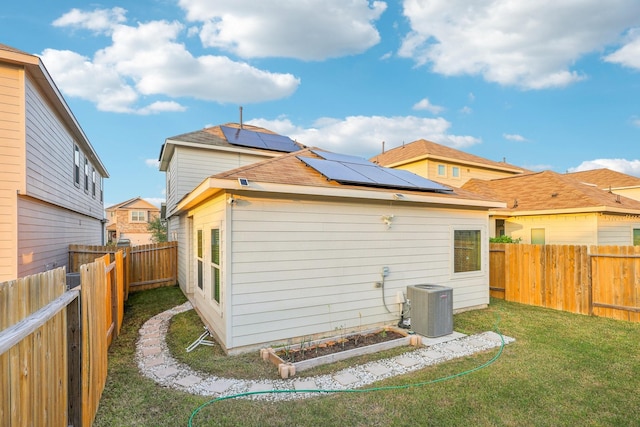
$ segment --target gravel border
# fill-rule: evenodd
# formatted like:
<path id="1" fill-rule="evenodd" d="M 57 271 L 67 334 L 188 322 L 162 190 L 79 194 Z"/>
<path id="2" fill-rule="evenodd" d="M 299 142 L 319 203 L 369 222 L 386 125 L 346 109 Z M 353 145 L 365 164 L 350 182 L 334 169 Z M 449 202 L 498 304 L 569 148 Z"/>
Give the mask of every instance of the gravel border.
<path id="1" fill-rule="evenodd" d="M 317 390 L 327 390 L 322 393 L 334 391 L 361 388 L 383 379 L 412 372 L 429 366 L 501 346 L 504 338 L 504 344 L 513 343 L 515 339 L 490 332 L 467 336 L 459 334 L 459 338 L 422 347 L 395 357 L 371 362 L 346 368 L 336 373 L 303 378 L 247 380 L 212 376 L 196 371 L 172 357 L 165 340 L 171 318 L 175 315 L 192 309 L 191 303 L 187 302 L 150 318 L 140 329 L 136 349 L 136 357 L 139 368 L 142 374 L 163 386 L 202 396 L 221 397 L 249 393 L 248 398 L 273 401 L 300 399 L 318 395 Z M 294 389 L 298 392 L 282 392 Z"/>

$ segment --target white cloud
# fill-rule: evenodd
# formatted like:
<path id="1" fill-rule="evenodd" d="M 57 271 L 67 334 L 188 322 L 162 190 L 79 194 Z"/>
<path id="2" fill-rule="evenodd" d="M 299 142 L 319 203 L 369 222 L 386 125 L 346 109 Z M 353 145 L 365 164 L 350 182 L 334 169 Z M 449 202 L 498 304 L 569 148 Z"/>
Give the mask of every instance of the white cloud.
<path id="1" fill-rule="evenodd" d="M 380 42 L 380 36 L 373 23 L 378 19 L 388 6 L 383 1 L 353 0 L 349 1 L 339 0 L 262 0 L 258 2 L 251 0 L 180 0 L 179 5 L 186 11 L 187 17 L 190 21 L 203 23 L 201 28 L 200 35 L 203 45 L 224 50 L 245 58 L 268 57 L 285 57 L 306 60 L 318 60 L 360 53 Z"/>
<path id="2" fill-rule="evenodd" d="M 576 167 L 567 169 L 570 172 L 575 172 L 584 171 L 603 168 L 607 168 L 619 172 L 640 177 L 640 160 L 614 159 L 593 159 L 595 160 L 584 161 Z"/>
<path id="3" fill-rule="evenodd" d="M 431 103 L 427 98 L 423 98 L 423 99 L 414 105 L 413 108 L 415 110 L 425 110 L 430 112 L 434 114 L 438 114 L 444 110 L 444 107 L 432 104 Z"/>
<path id="4" fill-rule="evenodd" d="M 110 32 L 112 44 L 96 52 L 92 59 L 74 52 L 48 49 L 43 52 L 41 58 L 64 94 L 92 101 L 100 111 L 140 114 L 152 114 L 169 111 L 185 111 L 184 107 L 176 101 L 166 100 L 149 100 L 147 105 L 139 105 L 142 97 L 168 97 L 172 98 L 189 97 L 223 103 L 250 103 L 279 99 L 291 95 L 300 84 L 300 80 L 291 74 L 274 73 L 256 68 L 246 63 L 234 61 L 224 56 L 205 55 L 194 57 L 179 40 L 184 31 L 184 26 L 179 22 L 152 21 L 132 26 L 121 24 L 113 25 Z M 87 28 L 80 18 L 74 20 L 66 19 L 59 23 Z M 97 11 L 83 14 L 88 22 Z M 108 27 L 107 23 L 94 26 L 100 28 Z"/>
<path id="5" fill-rule="evenodd" d="M 115 7 L 111 9 L 99 9 L 89 12 L 84 11 L 75 8 L 64 14 L 51 24 L 56 27 L 68 27 L 76 29 L 86 29 L 98 33 L 110 33 L 115 26 L 126 21 L 126 10 L 119 7 Z"/>
<path id="6" fill-rule="evenodd" d="M 352 116 L 342 119 L 338 119 L 326 117 L 316 120 L 312 127 L 307 128 L 293 124 L 288 118 L 282 117 L 275 120 L 260 119 L 250 120 L 250 124 L 260 126 L 290 137 L 308 146 L 315 146 L 340 153 L 356 155 L 367 158 L 374 156 L 382 151 L 382 142 L 385 141 L 385 150 L 420 139 L 425 139 L 458 149 L 462 149 L 481 142 L 478 138 L 471 136 L 462 136 L 449 133 L 451 123 L 442 118 L 423 118 L 412 116 L 393 117 L 375 116 Z"/>
<path id="7" fill-rule="evenodd" d="M 599 0 L 564 1 L 548 0 L 531 1 L 511 0 L 489 0 L 470 2 L 443 0 L 434 0 L 427 2 L 419 0 L 404 0 L 404 14 L 410 20 L 411 32 L 406 35 L 399 52 L 400 56 L 413 58 L 419 65 L 430 64 L 434 72 L 446 75 L 481 75 L 487 81 L 529 89 L 538 89 L 564 86 L 586 78 L 581 72 L 570 69 L 576 61 L 586 54 L 603 49 L 609 44 L 617 42 L 620 35 L 631 26 L 638 23 L 637 17 L 640 12 L 640 2 L 633 0 L 612 0 L 606 4 Z M 630 58 L 630 54 L 620 55 Z"/>
<path id="8" fill-rule="evenodd" d="M 626 42 L 621 48 L 610 54 L 604 57 L 605 61 L 619 64 L 626 67 L 636 69 L 640 69 L 640 28 L 635 28 L 629 32 Z"/>
<path id="9" fill-rule="evenodd" d="M 464 106 L 464 107 L 460 109 L 460 112 L 464 114 L 470 114 L 474 111 L 468 106 Z"/>
<path id="10" fill-rule="evenodd" d="M 159 168 L 159 164 L 160 164 L 159 160 L 155 158 L 150 158 L 152 159 L 145 159 L 145 163 L 147 167 L 157 169 Z"/>
<path id="11" fill-rule="evenodd" d="M 528 140 L 524 137 L 518 134 L 510 134 L 504 133 L 503 136 L 506 139 L 512 141 L 520 142 L 524 142 Z"/>

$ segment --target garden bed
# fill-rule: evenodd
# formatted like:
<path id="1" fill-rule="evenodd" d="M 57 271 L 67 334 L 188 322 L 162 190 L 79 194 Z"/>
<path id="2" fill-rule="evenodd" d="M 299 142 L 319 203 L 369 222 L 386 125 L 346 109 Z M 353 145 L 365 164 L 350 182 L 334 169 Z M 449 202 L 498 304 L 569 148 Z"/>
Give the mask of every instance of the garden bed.
<path id="1" fill-rule="evenodd" d="M 283 378 L 294 376 L 298 372 L 322 365 L 354 357 L 373 353 L 405 345 L 421 345 L 420 336 L 408 334 L 407 330 L 391 327 L 386 327 L 366 331 L 355 334 L 343 335 L 312 341 L 302 341 L 297 344 L 271 348 L 261 349 L 260 353 L 263 360 L 269 361 L 278 367 L 279 375 Z"/>

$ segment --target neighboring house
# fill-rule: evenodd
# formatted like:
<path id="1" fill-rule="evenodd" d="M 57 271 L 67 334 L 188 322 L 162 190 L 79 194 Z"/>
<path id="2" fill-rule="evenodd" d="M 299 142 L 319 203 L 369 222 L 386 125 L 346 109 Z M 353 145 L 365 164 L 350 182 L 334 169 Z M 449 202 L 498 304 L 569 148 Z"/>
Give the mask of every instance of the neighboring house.
<path id="1" fill-rule="evenodd" d="M 640 201 L 640 178 L 604 168 L 586 171 L 569 173 L 567 175 L 587 184 L 592 184 L 603 190 L 607 191 Z"/>
<path id="2" fill-rule="evenodd" d="M 379 325 L 398 323 L 407 285 L 436 284 L 453 288 L 453 307 L 456 311 L 485 307 L 489 303 L 488 232 L 488 210 L 506 206 L 462 189 L 452 189 L 403 171 L 388 170 L 365 161 L 318 150 L 304 149 L 217 174 L 203 180 L 171 209 L 185 229 L 184 238 L 179 240 L 179 251 L 187 255 L 179 260 L 179 284 L 207 326 L 228 353 L 239 353 L 270 344 L 291 342 Z M 353 169 L 375 168 L 373 181 L 364 182 Z M 402 175 L 398 180 L 378 181 L 378 176 Z M 410 185 L 406 180 L 419 182 Z"/>
<path id="3" fill-rule="evenodd" d="M 160 217 L 160 208 L 148 202 L 140 197 L 136 197 L 115 205 L 106 208 L 107 226 L 106 225 L 108 243 L 115 243 L 119 240 L 124 239 L 128 239 L 131 245 L 139 245 L 153 243 L 152 238 L 152 234 L 148 229 L 148 223 Z"/>
<path id="4" fill-rule="evenodd" d="M 450 186 L 459 188 L 469 180 L 474 178 L 487 180 L 528 173 L 528 170 L 503 162 L 496 162 L 429 141 L 422 139 L 395 148 L 377 155 L 370 159 L 374 163 L 387 167 L 407 170 L 424 177 Z"/>
<path id="5" fill-rule="evenodd" d="M 104 235 L 103 179 L 110 176 L 39 58 L 5 45 L 0 45 L 0 282 L 68 265 L 68 244 L 102 244 Z"/>
<path id="6" fill-rule="evenodd" d="M 297 150 L 303 147 L 301 144 L 276 146 L 277 151 L 257 143 L 250 146 L 238 143 L 237 136 L 247 134 L 278 138 L 280 136 L 267 129 L 239 123 L 228 123 L 167 138 L 162 146 L 159 157 L 159 170 L 166 173 L 166 213 L 168 240 L 182 242 L 186 238 L 187 228 L 183 218 L 175 214 L 178 202 L 206 178 L 214 174 L 279 156 L 290 150 Z M 178 251 L 179 271 L 185 264 L 187 254 L 183 251 Z"/>
<path id="7" fill-rule="evenodd" d="M 507 235 L 524 243 L 541 244 L 618 245 L 627 245 L 640 244 L 640 201 L 629 198 L 603 190 L 594 185 L 581 182 L 572 174 L 560 174 L 549 171 L 487 181 L 473 179 L 464 185 L 463 189 L 496 198 L 506 203 L 506 208 L 491 209 L 491 236 Z"/>

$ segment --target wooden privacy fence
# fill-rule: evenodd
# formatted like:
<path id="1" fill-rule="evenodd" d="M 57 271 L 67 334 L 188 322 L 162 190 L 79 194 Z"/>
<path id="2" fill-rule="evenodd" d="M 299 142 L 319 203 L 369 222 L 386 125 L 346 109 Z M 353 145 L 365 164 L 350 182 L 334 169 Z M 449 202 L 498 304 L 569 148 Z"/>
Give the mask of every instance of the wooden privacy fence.
<path id="1" fill-rule="evenodd" d="M 42 425 L 51 426 L 91 426 L 106 382 L 107 368 L 107 351 L 110 340 L 116 336 L 122 323 L 124 304 L 123 252 L 119 252 L 112 263 L 105 265 L 105 257 L 79 267 L 81 286 L 65 292 L 66 286 L 66 270 L 62 268 L 0 284 L 0 426 Z"/>
<path id="2" fill-rule="evenodd" d="M 159 243 L 122 248 L 110 246 L 69 245 L 69 265 L 70 271 L 77 271 L 77 267 L 84 263 L 91 262 L 98 257 L 114 254 L 117 250 L 125 249 L 124 267 L 125 281 L 125 300 L 130 291 L 143 290 L 166 286 L 174 286 L 177 282 L 177 241 Z"/>
<path id="3" fill-rule="evenodd" d="M 512 301 L 577 313 L 635 321 L 640 321 L 640 247 L 602 246 L 552 245 L 499 244 L 490 244 L 490 291 L 492 296 Z"/>

